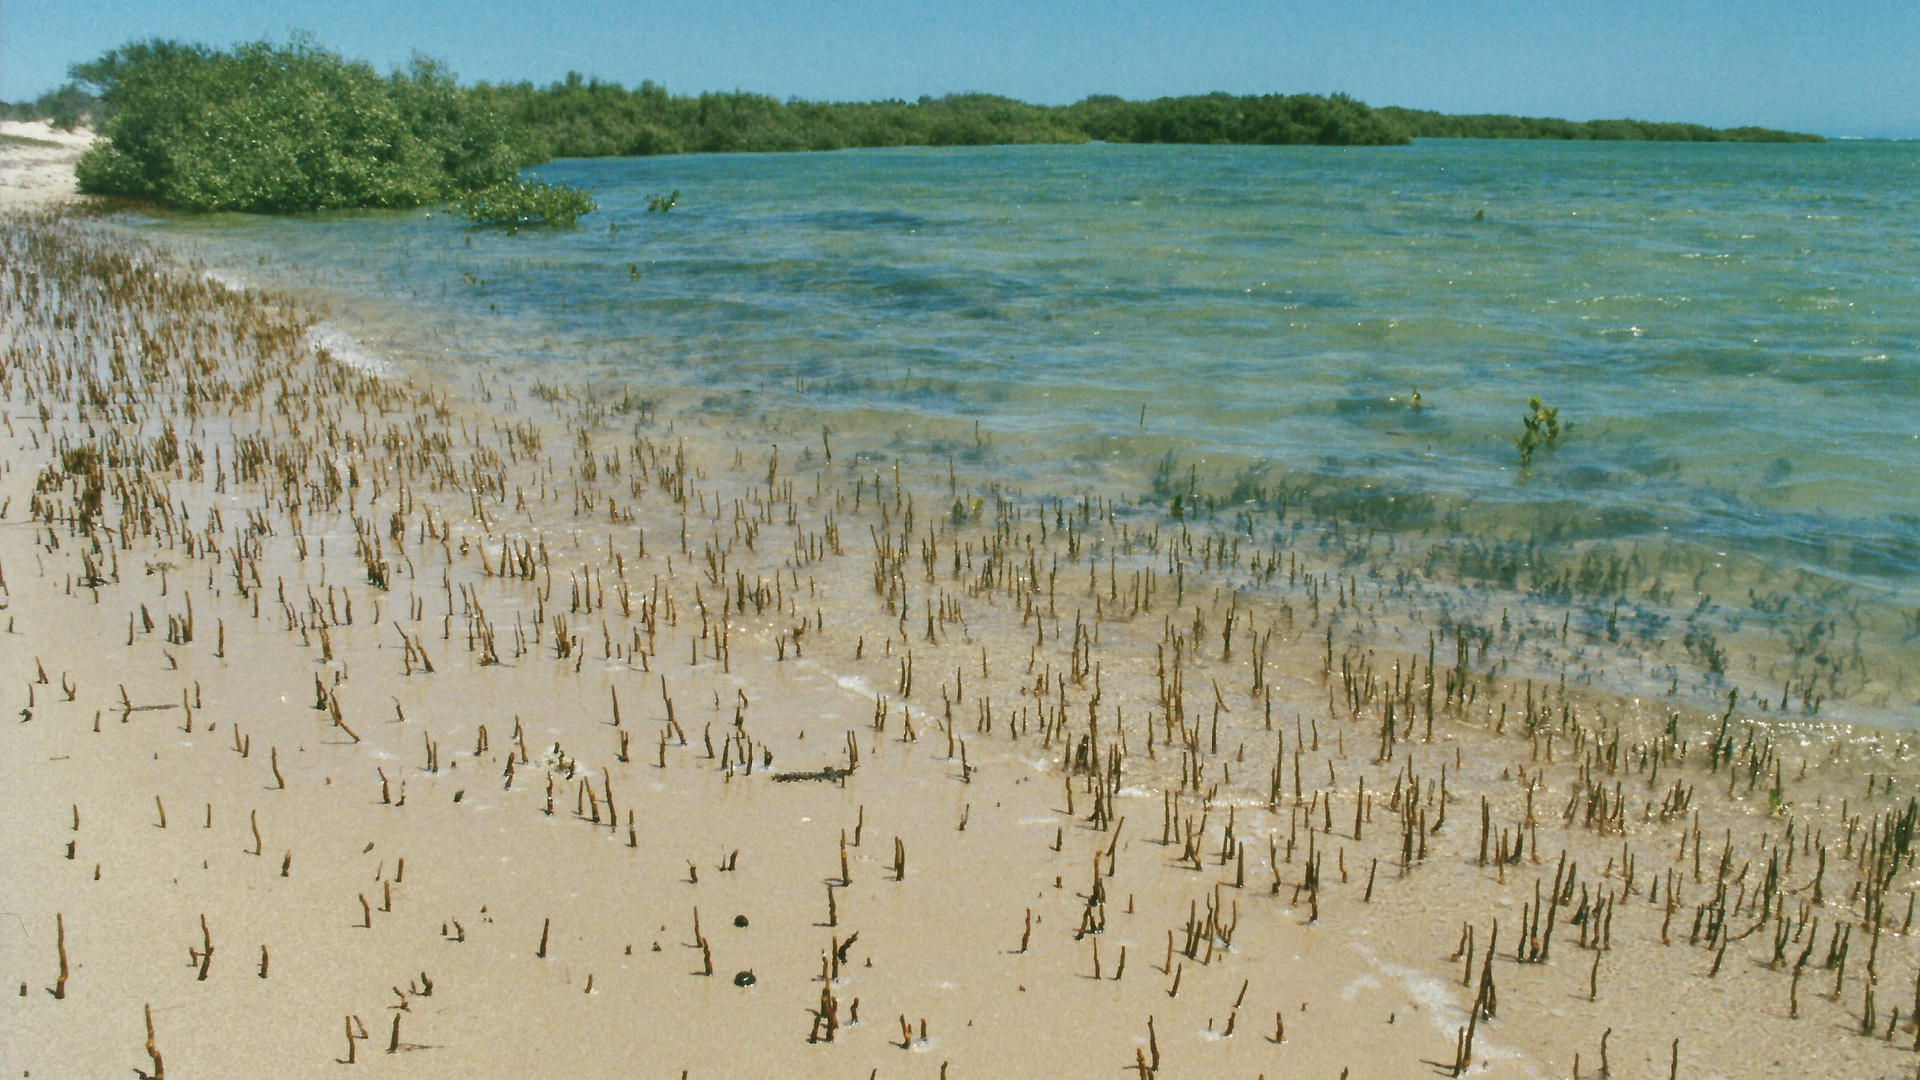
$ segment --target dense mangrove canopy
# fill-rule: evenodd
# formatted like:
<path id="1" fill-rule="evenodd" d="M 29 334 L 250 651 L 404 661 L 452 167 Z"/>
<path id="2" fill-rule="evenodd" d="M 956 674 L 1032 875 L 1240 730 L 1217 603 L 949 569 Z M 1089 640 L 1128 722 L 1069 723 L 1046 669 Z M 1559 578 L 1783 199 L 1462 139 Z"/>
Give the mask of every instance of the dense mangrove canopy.
<path id="1" fill-rule="evenodd" d="M 418 57 L 405 70 L 386 76 L 298 38 L 287 45 L 245 44 L 228 51 L 161 41 L 128 45 L 75 68 L 75 77 L 98 89 L 107 139 L 86 152 L 75 169 L 82 191 L 147 198 L 183 209 L 282 212 L 348 207 L 405 207 L 446 200 L 514 178 L 524 153 L 513 121 L 492 109 L 434 62 Z"/>

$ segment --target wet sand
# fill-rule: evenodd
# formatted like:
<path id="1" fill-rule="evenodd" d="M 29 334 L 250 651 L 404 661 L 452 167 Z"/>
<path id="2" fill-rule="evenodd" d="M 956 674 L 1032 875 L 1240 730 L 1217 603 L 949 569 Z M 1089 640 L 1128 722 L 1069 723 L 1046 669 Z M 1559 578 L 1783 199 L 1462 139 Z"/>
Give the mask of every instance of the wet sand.
<path id="1" fill-rule="evenodd" d="M 515 1076 L 900 1077 L 1906 1076 L 1915 1072 L 1911 753 L 1907 736 L 1769 716 L 1678 713 L 1514 664 L 1525 632 L 1551 636 L 1557 619 L 1482 637 L 1447 623 L 1406 578 L 1345 564 L 1325 545 L 1261 545 L 1227 519 L 1180 522 L 1092 497 L 973 501 L 992 479 L 899 472 L 885 445 L 787 444 L 582 389 L 534 392 L 456 369 L 357 371 L 314 342 L 313 314 L 76 218 L 15 218 L 0 227 L 8 274 L 1 286 L 0 685 L 6 686 L 0 1065 L 33 1076 Z"/>

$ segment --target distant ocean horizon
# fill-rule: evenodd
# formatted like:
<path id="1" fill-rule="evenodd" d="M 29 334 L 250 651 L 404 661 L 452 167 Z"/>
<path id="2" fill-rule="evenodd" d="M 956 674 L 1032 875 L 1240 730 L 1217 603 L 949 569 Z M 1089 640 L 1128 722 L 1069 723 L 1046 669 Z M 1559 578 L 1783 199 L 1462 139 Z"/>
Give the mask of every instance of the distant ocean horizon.
<path id="1" fill-rule="evenodd" d="M 136 219 L 139 232 L 192 245 L 225 274 L 302 288 L 332 308 L 327 328 L 399 363 L 521 387 L 590 385 L 610 399 L 663 401 L 799 455 L 832 441 L 1028 499 L 1103 494 L 1148 521 L 1210 523 L 1343 561 L 1356 576 L 1418 575 L 1460 621 L 1491 622 L 1515 604 L 1551 611 L 1564 639 L 1588 641 L 1596 680 L 1706 702 L 1736 693 L 1799 714 L 1920 727 L 1920 489 L 1920 145 L 1842 138 L 1822 146 L 1426 140 L 1401 148 L 1079 145 L 553 161 L 531 173 L 590 189 L 602 206 L 573 230 L 477 230 L 440 211 Z M 1523 466 L 1515 441 L 1533 397 L 1557 412 L 1564 431 Z M 649 213 L 648 196 L 676 191 L 675 209 Z"/>

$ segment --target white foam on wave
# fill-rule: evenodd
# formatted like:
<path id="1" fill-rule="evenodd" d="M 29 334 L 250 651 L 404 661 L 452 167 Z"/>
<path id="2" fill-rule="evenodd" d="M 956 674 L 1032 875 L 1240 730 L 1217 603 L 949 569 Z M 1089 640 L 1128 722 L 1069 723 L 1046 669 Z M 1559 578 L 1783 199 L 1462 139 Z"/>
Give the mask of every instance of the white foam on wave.
<path id="1" fill-rule="evenodd" d="M 306 334 L 306 342 L 318 354 L 322 354 L 339 363 L 368 375 L 385 376 L 391 374 L 391 368 L 385 359 L 368 349 L 357 340 L 337 327 L 323 321 L 315 324 Z"/>

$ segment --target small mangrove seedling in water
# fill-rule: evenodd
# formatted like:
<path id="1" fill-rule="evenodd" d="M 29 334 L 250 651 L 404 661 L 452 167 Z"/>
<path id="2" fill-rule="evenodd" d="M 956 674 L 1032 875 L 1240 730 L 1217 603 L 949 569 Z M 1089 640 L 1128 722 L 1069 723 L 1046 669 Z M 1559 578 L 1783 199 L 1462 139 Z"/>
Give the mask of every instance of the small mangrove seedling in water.
<path id="1" fill-rule="evenodd" d="M 572 226 L 580 217 L 597 209 L 597 204 L 590 194 L 576 187 L 551 184 L 536 180 L 511 180 L 469 193 L 459 201 L 459 211 L 470 221 L 478 225 L 506 226 L 512 229 L 533 225 Z"/>
<path id="2" fill-rule="evenodd" d="M 1536 451 L 1543 450 L 1550 452 L 1557 446 L 1557 441 L 1562 429 L 1557 417 L 1558 407 L 1546 407 L 1537 396 L 1528 400 L 1529 415 L 1523 416 L 1523 432 L 1513 438 L 1523 468 L 1531 465 Z"/>

